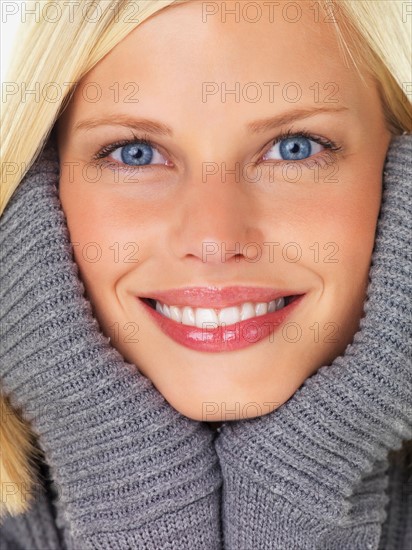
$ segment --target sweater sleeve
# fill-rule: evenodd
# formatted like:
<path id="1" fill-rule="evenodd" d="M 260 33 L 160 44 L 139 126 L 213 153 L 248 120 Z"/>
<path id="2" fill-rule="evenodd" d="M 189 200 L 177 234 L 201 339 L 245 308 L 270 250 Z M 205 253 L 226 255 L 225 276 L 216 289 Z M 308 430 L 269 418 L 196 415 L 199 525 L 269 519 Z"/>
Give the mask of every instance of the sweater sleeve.
<path id="1" fill-rule="evenodd" d="M 282 550 L 288 548 L 296 550 L 373 550 L 378 548 L 383 523 L 386 518 L 387 457 L 390 450 L 399 450 L 404 440 L 412 439 L 411 304 L 411 211 L 411 178 L 412 136 L 394 137 L 385 163 L 383 197 L 377 228 L 364 316 L 351 345 L 329 366 L 323 366 L 305 382 L 285 404 L 265 416 L 223 424 L 216 445 L 224 478 L 223 497 L 223 522 L 226 550 Z"/>
<path id="2" fill-rule="evenodd" d="M 47 460 L 58 491 L 58 503 L 73 549 L 140 549 L 212 550 L 221 548 L 220 506 L 221 473 L 213 444 L 214 435 L 206 425 L 183 416 L 168 403 L 148 379 L 111 347 L 94 317 L 75 263 L 65 218 L 58 194 L 59 161 L 54 144 L 50 141 L 15 192 L 0 221 L 1 300 L 3 313 L 1 322 L 0 372 L 3 390 L 14 408 L 22 410 L 23 418 L 30 423 Z"/>

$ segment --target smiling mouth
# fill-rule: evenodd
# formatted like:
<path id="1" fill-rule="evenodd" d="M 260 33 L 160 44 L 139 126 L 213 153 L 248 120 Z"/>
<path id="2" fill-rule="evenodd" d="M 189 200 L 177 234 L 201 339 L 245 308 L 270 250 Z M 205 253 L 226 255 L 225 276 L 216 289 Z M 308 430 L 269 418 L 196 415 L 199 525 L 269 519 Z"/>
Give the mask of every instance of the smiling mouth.
<path id="1" fill-rule="evenodd" d="M 224 308 L 210 308 L 170 305 L 151 298 L 140 298 L 140 300 L 164 317 L 181 324 L 201 328 L 205 328 L 205 323 L 214 325 L 215 327 L 231 325 L 248 319 L 252 319 L 269 313 L 273 313 L 281 310 L 301 296 L 299 295 L 292 295 L 288 296 L 283 296 L 269 302 L 240 302 L 239 304 Z"/>

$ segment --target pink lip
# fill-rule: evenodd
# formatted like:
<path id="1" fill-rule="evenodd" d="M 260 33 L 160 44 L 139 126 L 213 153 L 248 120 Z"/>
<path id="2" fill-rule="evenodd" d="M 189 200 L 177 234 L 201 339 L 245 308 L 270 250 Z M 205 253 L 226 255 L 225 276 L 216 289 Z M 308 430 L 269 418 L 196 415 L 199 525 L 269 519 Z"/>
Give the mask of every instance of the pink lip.
<path id="1" fill-rule="evenodd" d="M 141 300 L 140 301 L 153 320 L 165 334 L 178 343 L 192 350 L 208 352 L 219 352 L 239 350 L 254 344 L 274 333 L 301 301 L 305 294 L 302 294 L 280 310 L 225 326 L 223 325 L 216 328 L 200 328 L 179 323 L 162 315 Z M 235 303 L 232 299 L 232 305 L 239 303 L 239 293 Z M 283 293 L 282 297 L 288 295 Z"/>
<path id="2" fill-rule="evenodd" d="M 160 302 L 179 307 L 189 306 L 194 308 L 198 307 L 211 308 L 223 308 L 233 306 L 245 302 L 269 302 L 278 298 L 292 295 L 301 294 L 295 290 L 264 288 L 241 286 L 226 287 L 222 289 L 212 287 L 190 287 L 165 291 L 158 291 L 145 295 L 139 295 L 140 298 L 148 298 L 155 299 Z"/>

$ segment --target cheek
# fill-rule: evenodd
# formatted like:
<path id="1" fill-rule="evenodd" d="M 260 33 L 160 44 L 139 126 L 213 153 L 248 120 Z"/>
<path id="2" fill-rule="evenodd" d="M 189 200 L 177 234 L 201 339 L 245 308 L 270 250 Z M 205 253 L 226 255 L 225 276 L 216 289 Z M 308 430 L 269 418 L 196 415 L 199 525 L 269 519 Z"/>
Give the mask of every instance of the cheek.
<path id="1" fill-rule="evenodd" d="M 349 270 L 355 273 L 358 269 L 362 271 L 369 266 L 374 240 L 377 220 L 381 201 L 382 175 L 379 163 L 372 165 L 359 161 L 353 164 L 342 177 L 345 181 L 344 190 L 337 194 L 335 208 L 336 222 L 333 221 L 333 215 L 329 215 L 330 223 L 338 224 L 340 231 L 342 246 L 342 263 Z"/>
<path id="2" fill-rule="evenodd" d="M 377 219 L 381 201 L 382 179 L 382 168 L 380 160 L 371 154 L 363 154 L 349 159 L 345 166 L 342 165 L 337 177 L 337 182 L 330 186 L 328 194 L 325 198 L 325 207 L 321 209 L 320 216 L 332 230 L 336 227 L 342 247 L 342 257 L 343 263 L 357 257 L 362 258 L 368 255 L 372 250 Z"/>
<path id="3" fill-rule="evenodd" d="M 156 224 L 149 209 L 139 206 L 139 202 L 116 196 L 98 183 L 91 183 L 77 176 L 71 183 L 67 174 L 63 169 L 60 181 L 60 199 L 65 213 L 76 262 L 89 295 L 97 299 L 104 293 L 108 299 L 108 294 L 115 286 L 117 281 L 130 271 L 136 269 L 154 247 L 156 236 Z"/>
<path id="4" fill-rule="evenodd" d="M 341 329 L 341 346 L 343 351 L 357 329 L 363 310 L 363 304 L 365 299 L 372 252 L 374 244 L 376 226 L 381 200 L 381 171 L 376 168 L 354 163 L 351 167 L 341 171 L 340 182 L 323 197 L 323 202 L 316 215 L 312 214 L 314 231 L 311 237 L 319 242 L 317 263 L 313 262 L 313 269 L 321 276 L 325 292 L 323 305 L 335 318 Z"/>

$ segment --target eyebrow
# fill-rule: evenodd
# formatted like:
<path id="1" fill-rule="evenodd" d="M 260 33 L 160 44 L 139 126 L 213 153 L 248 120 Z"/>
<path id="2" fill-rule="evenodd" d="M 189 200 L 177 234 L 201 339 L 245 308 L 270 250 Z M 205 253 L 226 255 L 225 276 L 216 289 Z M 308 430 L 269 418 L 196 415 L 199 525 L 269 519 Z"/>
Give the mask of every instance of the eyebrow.
<path id="1" fill-rule="evenodd" d="M 153 134 L 172 137 L 174 132 L 170 127 L 162 123 L 147 119 L 131 117 L 127 115 L 113 114 L 101 118 L 84 120 L 75 125 L 74 131 L 82 129 L 88 130 L 105 125 L 121 126 L 136 130 Z M 342 106 L 338 107 L 324 107 L 300 109 L 295 109 L 286 113 L 280 114 L 273 117 L 269 117 L 246 124 L 246 128 L 252 133 L 262 133 L 271 129 L 319 114 L 328 113 L 337 113 L 347 111 L 347 107 Z"/>
<path id="2" fill-rule="evenodd" d="M 111 125 L 127 127 L 133 129 L 142 131 L 153 134 L 169 136 L 173 136 L 173 132 L 170 127 L 162 123 L 146 119 L 138 119 L 128 116 L 130 115 L 113 114 L 100 119 L 89 119 L 82 121 L 75 125 L 74 130 L 86 129 L 87 130 L 104 125 Z"/>
<path id="3" fill-rule="evenodd" d="M 246 126 L 251 133 L 261 133 L 299 120 L 305 119 L 318 114 L 331 113 L 336 113 L 348 111 L 347 107 L 342 106 L 338 107 L 326 107 L 295 109 L 286 113 L 280 114 L 276 116 L 266 118 L 248 123 Z"/>

